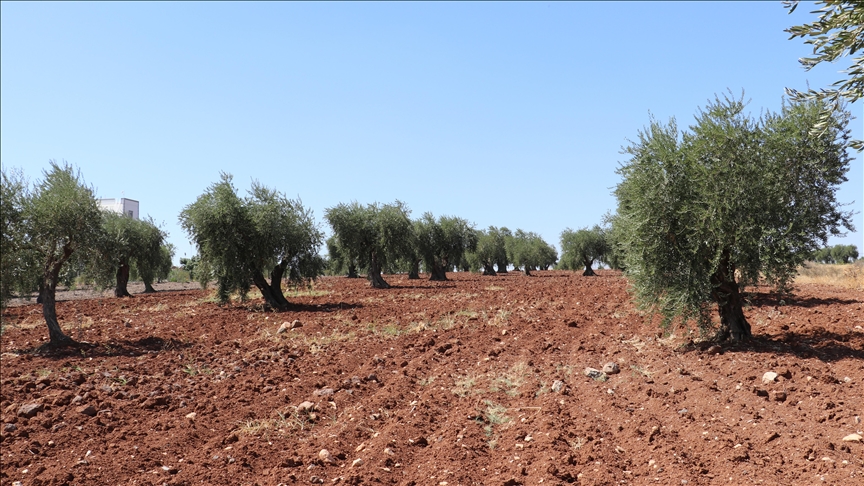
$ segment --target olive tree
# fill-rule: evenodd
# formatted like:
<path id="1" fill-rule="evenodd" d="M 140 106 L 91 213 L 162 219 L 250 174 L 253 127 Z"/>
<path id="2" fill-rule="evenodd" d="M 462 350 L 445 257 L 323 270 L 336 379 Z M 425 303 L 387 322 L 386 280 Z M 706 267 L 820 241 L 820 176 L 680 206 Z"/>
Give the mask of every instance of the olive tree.
<path id="1" fill-rule="evenodd" d="M 106 287 L 113 283 L 115 288 L 114 293 L 116 297 L 132 297 L 128 290 L 128 284 L 133 268 L 145 283 L 145 292 L 153 292 L 152 283 L 158 273 L 164 274 L 166 257 L 169 272 L 171 255 L 164 253 L 169 250 L 164 247 L 165 233 L 154 224 L 152 220 L 138 220 L 110 210 L 103 210 L 103 237 L 98 246 L 100 258 L 94 260 L 87 273 L 99 286 Z"/>
<path id="2" fill-rule="evenodd" d="M 20 215 L 25 238 L 23 251 L 30 253 L 29 260 L 35 264 L 37 270 L 31 270 L 37 275 L 43 313 L 49 332 L 49 345 L 58 346 L 73 344 L 73 340 L 61 331 L 56 312 L 56 290 L 64 266 L 73 256 L 83 261 L 89 258 L 93 249 L 98 246 L 103 237 L 102 216 L 92 188 L 85 184 L 79 172 L 66 163 L 61 164 L 51 161 L 50 168 L 43 173 L 43 179 L 37 183 L 23 203 Z"/>
<path id="3" fill-rule="evenodd" d="M 418 255 L 422 258 L 426 271 L 430 273 L 430 281 L 442 281 L 447 280 L 446 271 L 452 269 L 454 265 L 462 261 L 464 254 L 475 249 L 477 244 L 477 236 L 475 230 L 466 220 L 457 217 L 441 216 L 436 220 L 432 214 L 427 212 L 414 224 L 416 249 Z"/>
<path id="4" fill-rule="evenodd" d="M 598 261 L 605 261 L 608 250 L 605 232 L 598 224 L 590 229 L 586 227 L 575 231 L 569 228 L 565 229 L 560 236 L 560 241 L 562 252 L 559 267 L 568 270 L 575 270 L 584 267 L 583 276 L 596 276 L 592 268 L 593 264 Z"/>
<path id="5" fill-rule="evenodd" d="M 358 265 L 366 270 L 370 285 L 375 288 L 389 288 L 390 286 L 381 276 L 382 268 L 404 256 L 408 251 L 409 237 L 412 230 L 412 223 L 408 216 L 410 212 L 400 201 L 390 204 L 375 203 L 364 206 L 354 202 L 347 204 L 342 203 L 334 207 L 327 209 L 325 217 L 333 230 L 337 251 L 337 257 L 342 258 L 341 254 L 356 258 Z"/>
<path id="6" fill-rule="evenodd" d="M 520 229 L 518 229 L 508 240 L 507 247 L 509 258 L 517 268 L 522 268 L 525 275 L 531 275 L 531 271 L 539 268 L 546 269 L 557 262 L 557 251 L 537 234 L 533 232 L 526 232 Z"/>
<path id="7" fill-rule="evenodd" d="M 491 226 L 486 230 L 478 230 L 476 249 L 468 254 L 467 257 L 471 267 L 476 270 L 482 268 L 482 274 L 494 276 L 498 274 L 495 269 L 496 262 L 507 261 L 506 248 L 504 235 L 497 227 Z"/>
<path id="8" fill-rule="evenodd" d="M 254 181 L 247 197 L 240 198 L 232 183 L 232 175 L 222 173 L 220 181 L 213 184 L 193 203 L 186 206 L 180 214 L 180 223 L 197 247 L 201 259 L 215 278 L 218 286 L 217 294 L 221 302 L 227 302 L 232 292 L 239 292 L 243 298 L 251 288 L 250 282 L 255 285 L 268 305 L 277 310 L 286 310 L 289 305 L 282 291 L 283 278 L 298 282 L 318 276 L 323 269 L 323 261 L 318 253 L 323 237 L 313 220 L 311 212 L 303 207 L 301 202 L 288 199 L 280 192 L 265 187 Z"/>
<path id="9" fill-rule="evenodd" d="M 833 83 L 830 88 L 817 90 L 809 89 L 805 92 L 787 88 L 787 92 L 794 101 L 817 100 L 826 104 L 818 123 L 813 126 L 814 130 L 824 130 L 829 127 L 832 112 L 840 110 L 843 102 L 853 103 L 864 96 L 864 55 L 859 54 L 864 50 L 864 3 L 859 1 L 841 0 L 824 0 L 815 2 L 822 7 L 810 13 L 818 14 L 818 19 L 813 22 L 791 27 L 785 31 L 791 34 L 790 39 L 800 38 L 805 39 L 805 43 L 813 46 L 813 56 L 799 59 L 800 64 L 808 71 L 822 62 L 834 62 L 845 56 L 859 53 L 858 57 L 853 58 L 851 66 L 843 72 L 849 76 Z M 790 14 L 797 8 L 799 1 L 786 1 L 784 3 Z M 863 140 L 852 140 L 849 145 L 861 152 L 864 147 Z"/>
<path id="10" fill-rule="evenodd" d="M 665 125 L 653 120 L 623 152 L 631 157 L 617 170 L 622 179 L 615 189 L 618 205 L 614 221 L 617 244 L 622 248 L 625 271 L 640 306 L 664 314 L 666 325 L 677 317 L 686 321 L 696 317 L 703 331 L 710 329 L 709 303 L 716 304 L 720 320 L 719 339 L 743 340 L 751 336 L 751 328 L 743 313 L 741 286 L 753 284 L 761 278 L 783 290 L 803 260 L 827 240 L 828 235 L 839 235 L 842 228 L 852 229 L 850 212 L 844 212 L 834 196 L 849 167 L 848 142 L 848 113 L 834 112 L 826 131 L 815 133 L 810 130 L 818 122 L 823 105 L 814 102 L 784 104 L 779 113 L 765 111 L 757 120 L 744 113 L 746 102 L 726 96 L 715 100 L 699 111 L 689 131 L 679 132 L 674 119 Z"/>

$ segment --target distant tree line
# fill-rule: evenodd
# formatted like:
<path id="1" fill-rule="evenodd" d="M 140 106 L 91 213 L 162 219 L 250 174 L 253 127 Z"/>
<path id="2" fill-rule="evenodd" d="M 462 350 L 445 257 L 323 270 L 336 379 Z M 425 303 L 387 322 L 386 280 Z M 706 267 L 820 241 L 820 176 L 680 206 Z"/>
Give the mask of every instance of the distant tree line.
<path id="1" fill-rule="evenodd" d="M 829 246 L 815 251 L 810 259 L 814 262 L 828 264 L 845 264 L 852 263 L 859 258 L 859 253 L 856 245 L 847 245 L 837 244 L 839 245 Z"/>

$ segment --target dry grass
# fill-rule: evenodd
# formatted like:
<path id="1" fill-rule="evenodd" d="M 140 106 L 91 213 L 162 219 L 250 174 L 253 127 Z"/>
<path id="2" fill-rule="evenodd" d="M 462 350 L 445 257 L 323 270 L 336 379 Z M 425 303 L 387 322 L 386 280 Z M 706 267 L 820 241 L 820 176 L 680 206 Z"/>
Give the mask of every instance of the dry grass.
<path id="1" fill-rule="evenodd" d="M 795 280 L 795 284 L 816 284 L 829 285 L 859 290 L 864 290 L 864 259 L 860 259 L 852 264 L 823 264 L 807 262 L 799 268 L 799 273 Z"/>

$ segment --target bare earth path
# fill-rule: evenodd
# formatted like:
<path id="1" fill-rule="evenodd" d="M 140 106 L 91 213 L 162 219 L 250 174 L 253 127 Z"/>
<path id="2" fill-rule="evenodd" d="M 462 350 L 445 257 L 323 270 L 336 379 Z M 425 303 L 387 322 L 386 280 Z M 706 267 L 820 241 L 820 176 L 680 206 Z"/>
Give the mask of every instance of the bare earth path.
<path id="1" fill-rule="evenodd" d="M 310 290 L 288 295 L 296 308 L 286 313 L 265 312 L 260 299 L 219 308 L 204 290 L 179 290 L 119 299 L 108 297 L 60 302 L 57 310 L 66 332 L 90 345 L 58 353 L 33 354 L 48 334 L 36 304 L 9 307 L 3 316 L 0 406 L 0 482 L 4 485 L 118 484 L 141 485 L 415 484 L 420 485 L 655 484 L 864 484 L 864 443 L 844 438 L 864 430 L 864 293 L 814 284 L 800 286 L 794 298 L 784 303 L 760 289 L 745 312 L 756 336 L 749 345 L 712 347 L 691 344 L 684 330 L 669 338 L 632 308 L 621 275 L 607 271 L 595 278 L 551 270 L 530 278 L 516 273 L 492 278 L 458 273 L 441 283 L 387 276 L 394 289 L 374 290 L 363 279 L 323 278 Z M 621 372 L 595 380 L 582 374 L 586 367 L 600 368 L 615 361 Z M 775 380 L 763 384 L 764 373 L 777 372 Z"/>

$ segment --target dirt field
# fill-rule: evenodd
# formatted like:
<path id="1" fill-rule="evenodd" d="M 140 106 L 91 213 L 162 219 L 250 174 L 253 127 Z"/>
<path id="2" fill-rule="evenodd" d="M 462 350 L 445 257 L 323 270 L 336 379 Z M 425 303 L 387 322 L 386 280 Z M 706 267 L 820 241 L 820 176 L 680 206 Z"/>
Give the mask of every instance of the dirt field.
<path id="1" fill-rule="evenodd" d="M 57 311 L 67 333 L 91 346 L 56 354 L 33 354 L 48 334 L 38 305 L 11 306 L 2 317 L 0 484 L 159 485 L 397 484 L 406 485 L 687 484 L 864 484 L 864 444 L 852 434 L 864 435 L 864 292 L 836 287 L 803 284 L 786 303 L 767 293 L 755 293 L 746 312 L 756 337 L 749 345 L 713 347 L 693 343 L 683 330 L 669 337 L 633 309 L 620 274 L 605 271 L 595 278 L 550 270 L 529 278 L 516 273 L 495 277 L 449 273 L 452 282 L 409 281 L 403 276 L 387 276 L 393 290 L 370 290 L 365 280 L 328 277 L 318 280 L 313 290 L 287 295 L 297 309 L 282 314 L 264 312 L 260 299 L 219 308 L 206 290 L 177 290 L 125 299 L 109 297 L 59 302 Z M 616 363 L 620 373 L 586 377 L 585 367 L 601 368 L 608 363 Z"/>

